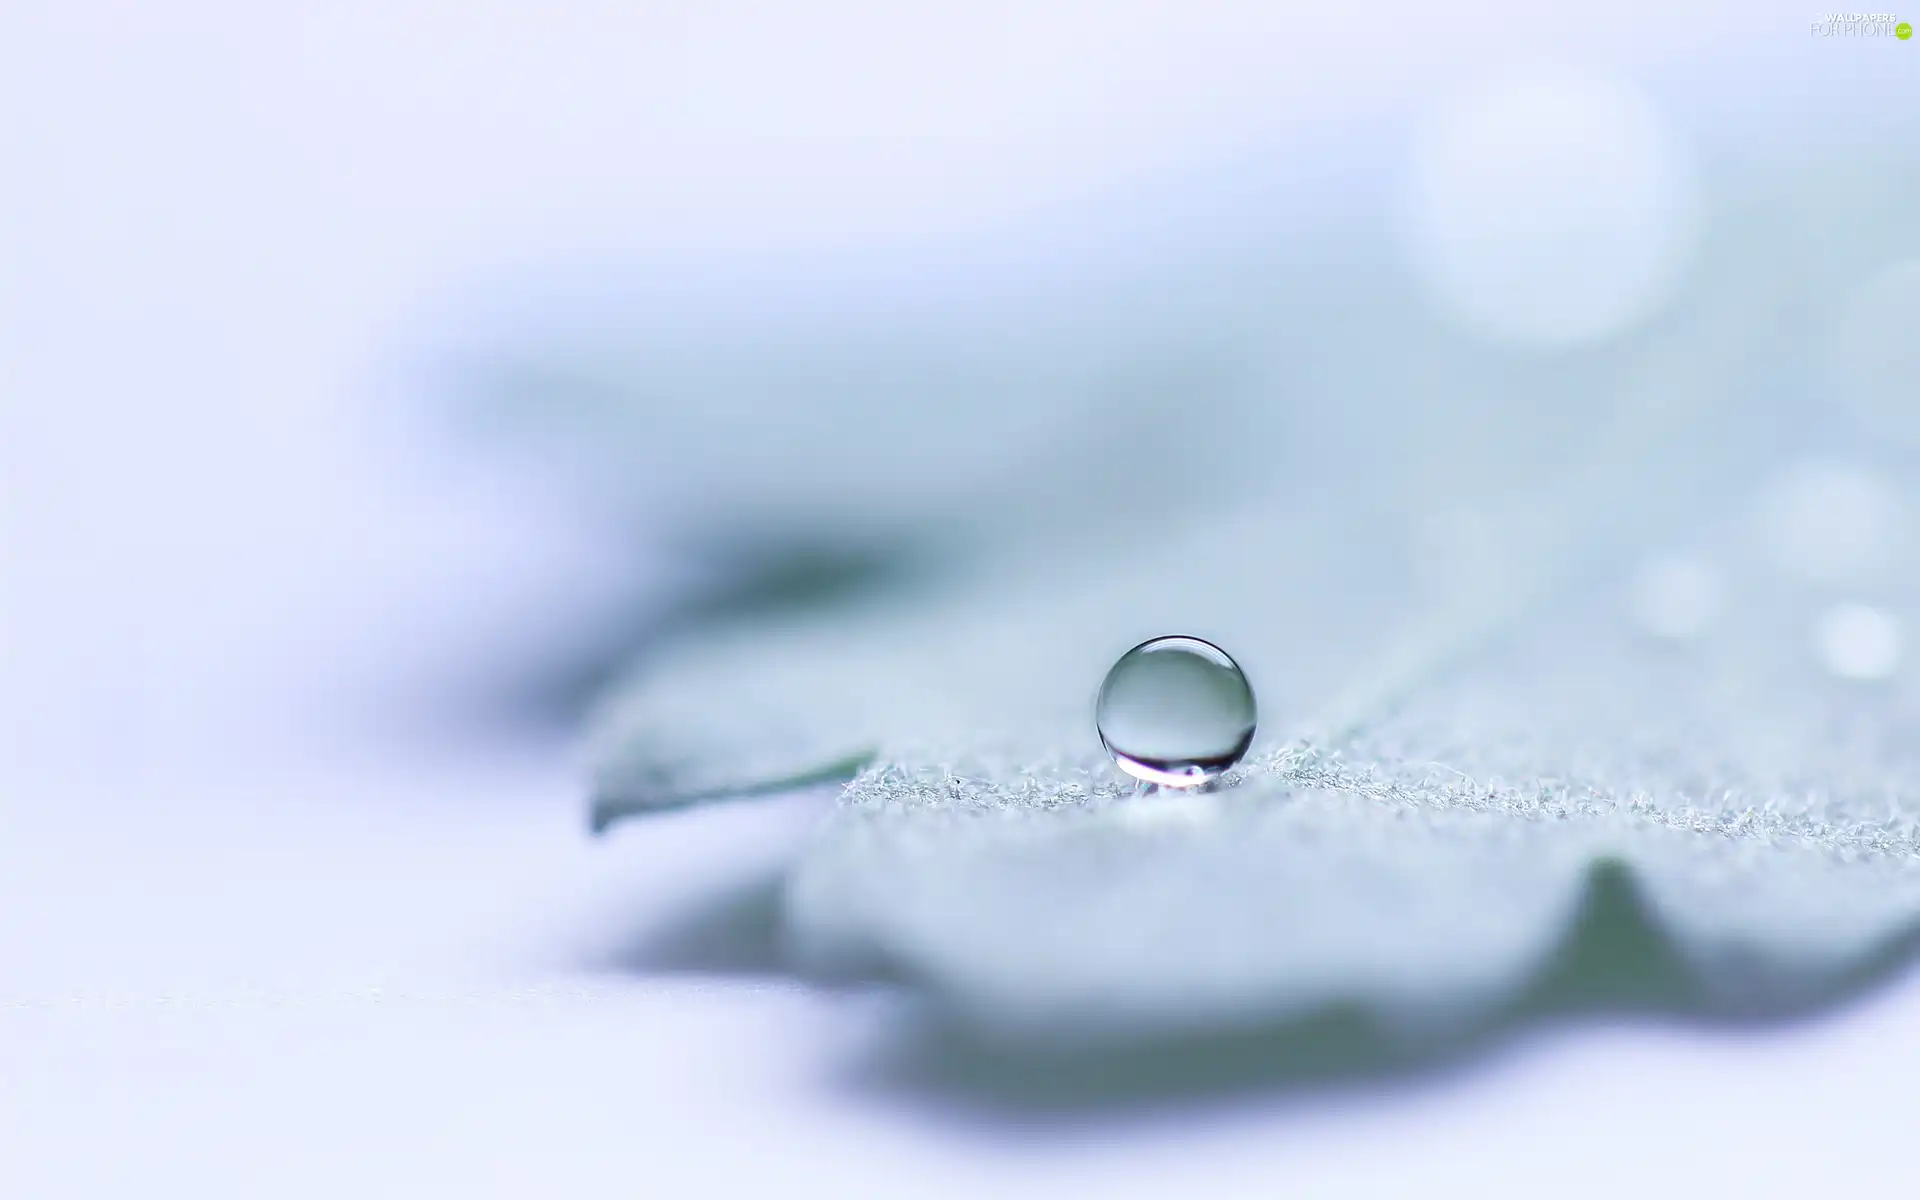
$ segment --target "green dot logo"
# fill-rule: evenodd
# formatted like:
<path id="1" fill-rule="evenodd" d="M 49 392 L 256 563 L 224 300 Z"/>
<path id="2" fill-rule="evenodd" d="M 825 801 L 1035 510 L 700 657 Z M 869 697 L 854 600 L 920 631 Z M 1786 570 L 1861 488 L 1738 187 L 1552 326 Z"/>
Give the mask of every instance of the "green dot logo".
<path id="1" fill-rule="evenodd" d="M 1913 29 L 1911 24 L 1903 21 L 1896 25 L 1894 31 L 1895 35 L 1898 39 L 1903 41 L 1908 40 L 1912 37 Z"/>

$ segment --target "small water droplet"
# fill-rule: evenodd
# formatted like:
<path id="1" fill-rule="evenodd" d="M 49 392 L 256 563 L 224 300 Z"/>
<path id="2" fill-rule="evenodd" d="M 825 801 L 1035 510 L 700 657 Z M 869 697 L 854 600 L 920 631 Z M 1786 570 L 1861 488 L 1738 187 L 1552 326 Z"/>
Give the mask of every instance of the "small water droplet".
<path id="1" fill-rule="evenodd" d="M 1257 716 L 1255 696 L 1242 671 L 1230 656 L 1210 642 L 1187 636 L 1165 636 L 1146 641 L 1124 654 L 1109 672 L 1099 692 L 1095 720 L 1103 744 L 1121 770 L 1146 783 L 1181 788 L 1197 786 L 1218 777 L 1242 758 L 1252 742 Z"/>

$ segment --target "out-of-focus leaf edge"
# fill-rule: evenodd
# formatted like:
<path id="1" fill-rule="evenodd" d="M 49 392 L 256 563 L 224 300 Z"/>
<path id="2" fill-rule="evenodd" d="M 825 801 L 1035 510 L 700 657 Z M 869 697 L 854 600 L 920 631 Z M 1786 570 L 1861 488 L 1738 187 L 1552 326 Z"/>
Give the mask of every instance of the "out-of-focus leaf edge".
<path id="1" fill-rule="evenodd" d="M 874 761 L 877 753 L 873 748 L 865 750 L 785 776 L 687 793 L 638 795 L 631 792 L 597 791 L 590 804 L 589 829 L 597 836 L 625 818 L 677 810 L 719 801 L 767 796 L 827 783 L 850 781 Z"/>

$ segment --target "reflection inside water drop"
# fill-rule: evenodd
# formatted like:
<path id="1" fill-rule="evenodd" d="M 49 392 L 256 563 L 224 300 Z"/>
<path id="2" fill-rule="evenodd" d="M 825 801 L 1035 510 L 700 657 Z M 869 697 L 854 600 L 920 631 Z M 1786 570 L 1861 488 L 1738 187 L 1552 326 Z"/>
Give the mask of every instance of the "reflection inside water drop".
<path id="1" fill-rule="evenodd" d="M 1174 787 L 1193 787 L 1216 778 L 1242 758 L 1252 742 L 1257 716 L 1254 694 L 1239 666 L 1220 648 L 1198 638 L 1168 635 L 1143 643 L 1124 654 L 1108 673 L 1097 698 L 1096 721 L 1102 743 L 1121 769 L 1145 783 Z"/>

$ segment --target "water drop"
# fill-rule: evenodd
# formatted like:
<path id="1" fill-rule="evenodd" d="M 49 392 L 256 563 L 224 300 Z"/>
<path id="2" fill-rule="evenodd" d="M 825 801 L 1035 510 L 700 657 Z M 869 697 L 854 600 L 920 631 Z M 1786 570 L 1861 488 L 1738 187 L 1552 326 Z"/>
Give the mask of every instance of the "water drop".
<path id="1" fill-rule="evenodd" d="M 1124 654 L 1109 671 L 1097 697 L 1096 724 L 1103 744 L 1121 770 L 1146 783 L 1181 788 L 1198 786 L 1218 777 L 1242 758 L 1251 744 L 1258 714 L 1253 692 L 1239 666 L 1222 649 L 1206 641 L 1188 636 L 1165 636 L 1146 641 Z"/>

